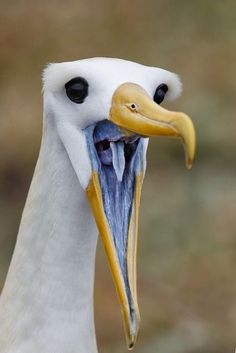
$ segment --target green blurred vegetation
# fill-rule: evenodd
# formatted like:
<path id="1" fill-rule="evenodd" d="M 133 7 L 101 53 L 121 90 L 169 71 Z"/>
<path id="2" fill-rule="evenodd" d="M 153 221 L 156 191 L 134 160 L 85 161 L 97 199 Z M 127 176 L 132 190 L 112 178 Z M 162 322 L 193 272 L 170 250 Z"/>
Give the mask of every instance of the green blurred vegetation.
<path id="1" fill-rule="evenodd" d="M 198 148 L 196 163 L 190 172 L 185 170 L 182 147 L 178 141 L 162 139 L 152 141 L 149 149 L 148 170 L 143 193 L 139 254 L 139 293 L 142 321 L 140 336 L 135 351 L 139 353 L 211 353 L 234 352 L 236 344 L 236 283 L 235 276 L 236 254 L 236 159 L 235 74 L 236 52 L 236 2 L 228 0 L 180 0 L 118 1 L 98 0 L 87 1 L 76 0 L 60 1 L 0 0 L 0 182 L 0 285 L 4 280 L 14 245 L 21 214 L 37 157 L 41 136 L 42 106 L 40 74 L 43 68 L 48 62 L 66 61 L 95 56 L 121 57 L 151 65 L 165 68 L 180 74 L 184 84 L 184 93 L 176 103 L 168 104 L 169 108 L 186 111 L 193 119 L 197 130 Z M 96 320 L 99 347 L 101 352 L 121 353 L 126 351 L 119 308 L 104 254 L 100 244 L 98 253 L 96 286 L 95 290 Z"/>

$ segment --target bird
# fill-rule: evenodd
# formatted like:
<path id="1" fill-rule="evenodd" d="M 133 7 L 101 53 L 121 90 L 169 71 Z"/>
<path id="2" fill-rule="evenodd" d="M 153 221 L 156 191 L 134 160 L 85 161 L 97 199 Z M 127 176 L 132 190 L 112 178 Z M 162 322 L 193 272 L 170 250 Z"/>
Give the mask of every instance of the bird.
<path id="1" fill-rule="evenodd" d="M 43 71 L 43 127 L 40 151 L 21 220 L 14 252 L 0 299 L 0 353 L 97 353 L 97 346 L 94 321 L 93 297 L 95 258 L 98 234 L 102 239 L 117 292 L 122 312 L 127 346 L 131 350 L 136 342 L 140 323 L 136 284 L 136 267 L 138 223 L 141 191 L 146 168 L 146 153 L 150 137 L 164 136 L 178 138 L 184 143 L 187 167 L 191 168 L 195 153 L 195 130 L 191 119 L 186 113 L 169 111 L 160 105 L 165 100 L 173 100 L 181 94 L 182 86 L 178 75 L 164 69 L 144 65 L 123 59 L 97 57 L 74 61 L 49 64 Z"/>

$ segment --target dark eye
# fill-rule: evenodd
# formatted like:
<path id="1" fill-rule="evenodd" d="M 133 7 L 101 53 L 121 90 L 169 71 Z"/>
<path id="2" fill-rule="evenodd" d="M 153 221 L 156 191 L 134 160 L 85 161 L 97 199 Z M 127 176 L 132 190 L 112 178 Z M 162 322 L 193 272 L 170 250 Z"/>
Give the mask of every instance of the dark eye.
<path id="1" fill-rule="evenodd" d="M 75 77 L 77 78 L 74 78 L 65 84 L 66 93 L 69 99 L 74 102 L 78 104 L 79 104 L 83 103 L 88 94 L 88 83 L 84 78 L 80 77 Z"/>
<path id="2" fill-rule="evenodd" d="M 159 104 L 163 101 L 168 90 L 168 86 L 165 84 L 160 84 L 157 88 L 156 90 L 153 98 L 156 103 Z"/>

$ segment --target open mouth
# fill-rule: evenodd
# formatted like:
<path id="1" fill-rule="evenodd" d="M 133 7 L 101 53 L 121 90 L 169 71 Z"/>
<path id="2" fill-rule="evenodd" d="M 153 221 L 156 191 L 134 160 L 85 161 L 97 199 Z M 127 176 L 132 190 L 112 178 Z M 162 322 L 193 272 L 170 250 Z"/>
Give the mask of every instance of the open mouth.
<path id="1" fill-rule="evenodd" d="M 93 137 L 97 153 L 102 166 L 111 172 L 114 171 L 118 182 L 122 182 L 124 173 L 128 168 L 131 161 L 136 151 L 139 141 L 139 137 L 136 135 L 129 136 L 125 136 L 118 127 L 108 120 L 105 120 L 96 124 Z"/>
<path id="2" fill-rule="evenodd" d="M 97 124 L 94 130 L 93 138 L 99 160 L 101 164 L 100 181 L 102 188 L 103 201 L 106 215 L 112 232 L 113 239 L 116 249 L 125 283 L 130 306 L 132 303 L 129 282 L 128 282 L 127 259 L 127 242 L 132 203 L 134 194 L 135 178 L 135 158 L 140 139 L 137 135 L 129 136 L 124 136 L 118 127 L 107 120 Z"/>
<path id="3" fill-rule="evenodd" d="M 121 305 L 124 321 L 128 347 L 132 348 L 136 340 L 140 321 L 137 301 L 136 278 L 136 268 L 138 223 L 142 185 L 145 172 L 147 139 L 142 136 L 167 136 L 181 139 L 185 147 L 187 168 L 191 167 L 195 152 L 195 131 L 191 120 L 186 114 L 179 112 L 170 112 L 156 104 L 142 87 L 136 84 L 127 82 L 119 86 L 113 95 L 109 115 L 109 120 L 103 120 L 84 129 L 92 170 L 90 180 L 86 190 L 87 196 L 97 224 L 98 229 L 106 251 Z"/>
<path id="4" fill-rule="evenodd" d="M 136 252 L 138 209 L 137 205 L 139 196 L 136 191 L 138 185 L 137 180 L 144 172 L 145 151 L 144 146 L 144 142 L 145 138 L 141 137 L 136 134 L 128 135 L 116 125 L 107 119 L 85 128 L 86 138 L 90 155 L 93 173 L 97 179 L 97 187 L 99 189 L 100 207 L 103 210 L 92 210 L 100 213 L 95 217 L 99 231 L 103 239 L 108 256 L 115 281 L 119 278 L 120 285 L 117 289 L 120 299 L 123 305 L 125 300 L 129 326 L 133 332 L 133 336 L 136 336 L 138 327 L 139 317 L 136 300 Z M 106 248 L 108 242 L 113 249 L 113 254 L 111 257 L 111 250 Z M 106 238 L 104 241 L 104 227 L 106 227 Z"/>
<path id="5" fill-rule="evenodd" d="M 132 82 L 126 82 L 117 87 L 112 97 L 108 120 L 104 120 L 91 125 L 81 131 L 78 127 L 67 123 L 58 124 L 58 132 L 66 149 L 76 174 L 87 196 L 101 238 L 106 251 L 122 310 L 128 347 L 133 347 L 137 337 L 140 319 L 137 301 L 137 293 L 136 284 L 137 280 L 136 269 L 138 224 L 142 186 L 146 167 L 146 152 L 149 136 L 164 136 L 178 138 L 183 142 L 186 154 L 186 164 L 189 169 L 194 161 L 196 143 L 194 126 L 190 118 L 182 112 L 171 112 L 158 105 L 142 87 Z"/>

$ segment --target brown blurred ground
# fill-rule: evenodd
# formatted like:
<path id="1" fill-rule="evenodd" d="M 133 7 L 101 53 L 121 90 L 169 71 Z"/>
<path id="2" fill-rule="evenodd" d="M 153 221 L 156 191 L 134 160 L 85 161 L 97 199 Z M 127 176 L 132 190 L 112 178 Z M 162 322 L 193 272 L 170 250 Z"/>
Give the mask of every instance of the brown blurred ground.
<path id="1" fill-rule="evenodd" d="M 180 73 L 184 84 L 183 97 L 169 107 L 187 112 L 195 122 L 198 138 L 198 153 L 196 163 L 191 172 L 185 171 L 182 148 L 177 141 L 167 140 L 153 141 L 149 149 L 149 166 L 143 194 L 139 255 L 139 294 L 142 318 L 141 332 L 135 353 L 219 353 L 234 352 L 236 344 L 236 165 L 235 67 L 236 57 L 236 1 L 205 0 L 191 1 L 187 0 L 111 1 L 105 0 L 95 1 L 18 1 L 0 0 L 0 206 L 0 283 L 3 284 L 15 241 L 18 225 L 37 156 L 41 134 L 42 101 L 40 76 L 42 68 L 49 62 L 65 61 L 94 56 L 108 56 L 125 58 L 149 65 L 158 66 Z M 126 350 L 118 304 L 104 254 L 99 246 L 95 297 L 96 307 L 96 322 L 100 352 L 122 353 Z"/>

